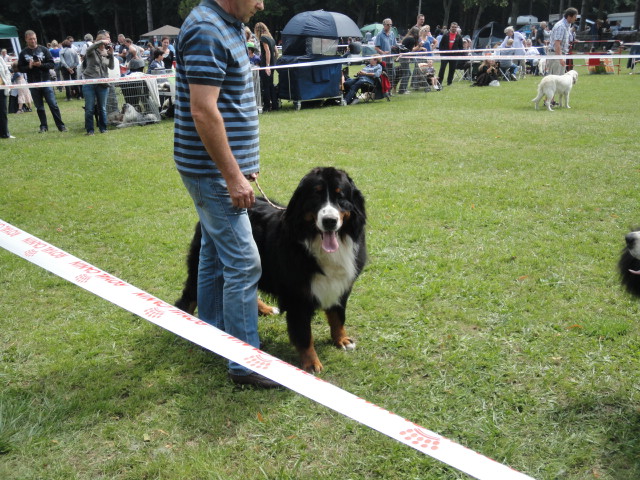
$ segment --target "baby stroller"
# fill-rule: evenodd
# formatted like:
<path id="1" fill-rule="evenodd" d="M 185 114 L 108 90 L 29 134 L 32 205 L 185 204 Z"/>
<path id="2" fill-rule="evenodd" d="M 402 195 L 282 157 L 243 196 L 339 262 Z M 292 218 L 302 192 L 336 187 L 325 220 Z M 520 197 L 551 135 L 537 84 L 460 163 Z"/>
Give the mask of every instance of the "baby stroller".
<path id="1" fill-rule="evenodd" d="M 414 81 L 418 89 L 424 89 L 425 92 L 430 92 L 431 90 L 440 91 L 441 89 L 440 83 L 433 66 L 426 63 L 418 63 L 414 71 Z"/>

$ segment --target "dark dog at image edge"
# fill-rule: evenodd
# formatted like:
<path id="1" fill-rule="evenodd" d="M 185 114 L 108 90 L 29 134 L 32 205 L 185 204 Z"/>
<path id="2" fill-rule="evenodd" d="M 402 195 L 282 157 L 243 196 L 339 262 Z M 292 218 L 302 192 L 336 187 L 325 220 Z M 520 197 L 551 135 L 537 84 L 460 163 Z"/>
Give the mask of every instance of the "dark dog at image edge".
<path id="1" fill-rule="evenodd" d="M 629 232 L 625 237 L 626 246 L 623 248 L 618 265 L 621 282 L 628 292 L 635 297 L 640 297 L 640 230 Z"/>
<path id="2" fill-rule="evenodd" d="M 345 331 L 346 307 L 353 285 L 366 263 L 365 225 L 366 218 L 364 197 L 346 172 L 330 167 L 317 167 L 303 177 L 285 209 L 278 209 L 262 197 L 257 197 L 255 206 L 248 210 L 254 238 L 259 250 L 262 266 L 262 274 L 259 284 L 259 289 L 276 297 L 280 311 L 285 312 L 290 341 L 298 351 L 302 369 L 311 372 L 320 372 L 323 367 L 315 351 L 311 328 L 311 322 L 317 308 L 324 311 L 329 324 L 333 342 L 337 347 L 347 350 L 355 349 L 355 343 Z M 197 304 L 197 281 L 201 234 L 198 222 L 187 259 L 188 275 L 181 298 L 176 302 L 176 307 L 193 314 Z M 259 309 L 261 314 L 272 314 L 274 310 L 259 301 Z"/>

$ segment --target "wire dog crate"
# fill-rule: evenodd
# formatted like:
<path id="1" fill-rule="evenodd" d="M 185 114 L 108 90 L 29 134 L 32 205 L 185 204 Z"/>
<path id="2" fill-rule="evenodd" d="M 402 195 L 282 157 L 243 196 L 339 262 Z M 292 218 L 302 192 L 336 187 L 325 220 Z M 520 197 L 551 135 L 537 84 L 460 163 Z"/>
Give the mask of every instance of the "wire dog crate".
<path id="1" fill-rule="evenodd" d="M 136 125 L 141 126 L 160 122 L 161 118 L 160 111 L 160 99 L 158 83 L 159 79 L 142 79 L 134 81 L 118 82 L 109 85 L 109 91 L 107 101 L 107 124 L 122 128 Z"/>

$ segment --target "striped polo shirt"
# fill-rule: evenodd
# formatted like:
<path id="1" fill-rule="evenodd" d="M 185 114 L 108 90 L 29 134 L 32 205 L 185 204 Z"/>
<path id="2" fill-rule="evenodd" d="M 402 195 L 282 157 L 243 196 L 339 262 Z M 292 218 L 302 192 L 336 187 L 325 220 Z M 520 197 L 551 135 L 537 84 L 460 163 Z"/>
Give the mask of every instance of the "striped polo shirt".
<path id="1" fill-rule="evenodd" d="M 224 120 L 229 145 L 244 175 L 259 172 L 259 137 L 258 116 L 251 70 L 244 37 L 244 24 L 225 12 L 214 0 L 202 0 L 198 7 L 193 9 L 182 25 L 176 47 L 176 93 L 174 127 L 174 160 L 180 173 L 187 176 L 206 176 L 221 177 L 220 172 L 206 150 L 196 130 L 190 109 L 189 84 L 199 84 L 220 87 L 220 92 L 217 105 Z"/>

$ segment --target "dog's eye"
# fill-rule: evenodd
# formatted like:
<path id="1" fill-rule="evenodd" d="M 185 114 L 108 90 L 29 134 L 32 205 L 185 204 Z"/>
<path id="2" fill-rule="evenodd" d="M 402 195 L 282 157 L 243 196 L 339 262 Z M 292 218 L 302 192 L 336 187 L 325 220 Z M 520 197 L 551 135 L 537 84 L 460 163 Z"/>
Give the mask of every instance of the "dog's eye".
<path id="1" fill-rule="evenodd" d="M 340 189 L 339 187 L 335 189 L 336 194 L 337 193 L 341 193 L 342 192 L 341 187 Z"/>
<path id="2" fill-rule="evenodd" d="M 322 185 L 318 185 L 315 187 L 315 191 L 321 193 L 323 189 Z"/>

